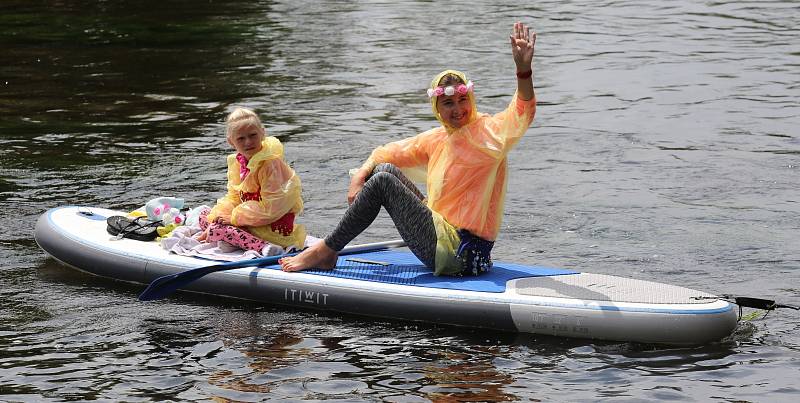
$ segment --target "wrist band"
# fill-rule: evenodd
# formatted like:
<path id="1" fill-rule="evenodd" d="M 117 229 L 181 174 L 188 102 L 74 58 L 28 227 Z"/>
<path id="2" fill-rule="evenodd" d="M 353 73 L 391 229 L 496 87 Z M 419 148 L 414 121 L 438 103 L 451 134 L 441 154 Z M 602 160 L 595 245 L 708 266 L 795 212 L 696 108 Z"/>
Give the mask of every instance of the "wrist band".
<path id="1" fill-rule="evenodd" d="M 532 75 L 532 69 L 524 72 L 521 72 L 517 71 L 516 74 L 517 78 L 520 79 L 526 79 L 531 77 Z"/>

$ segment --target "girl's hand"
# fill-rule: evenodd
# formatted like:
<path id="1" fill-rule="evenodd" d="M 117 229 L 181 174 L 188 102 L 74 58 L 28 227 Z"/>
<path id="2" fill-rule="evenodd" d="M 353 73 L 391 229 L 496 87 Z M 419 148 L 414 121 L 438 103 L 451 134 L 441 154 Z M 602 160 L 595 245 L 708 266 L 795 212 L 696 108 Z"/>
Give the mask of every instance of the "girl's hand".
<path id="1" fill-rule="evenodd" d="M 514 23 L 514 26 L 510 38 L 513 58 L 518 72 L 525 72 L 530 70 L 534 53 L 534 49 L 536 38 L 536 32 L 531 33 L 530 28 L 520 22 Z"/>
<path id="2" fill-rule="evenodd" d="M 232 224 L 229 218 L 221 217 L 217 217 L 215 221 L 214 222 L 218 224 L 225 225 L 232 225 Z"/>
<path id="3" fill-rule="evenodd" d="M 210 229 L 210 224 L 204 231 L 199 234 L 196 238 L 199 241 L 205 241 L 208 237 Z"/>

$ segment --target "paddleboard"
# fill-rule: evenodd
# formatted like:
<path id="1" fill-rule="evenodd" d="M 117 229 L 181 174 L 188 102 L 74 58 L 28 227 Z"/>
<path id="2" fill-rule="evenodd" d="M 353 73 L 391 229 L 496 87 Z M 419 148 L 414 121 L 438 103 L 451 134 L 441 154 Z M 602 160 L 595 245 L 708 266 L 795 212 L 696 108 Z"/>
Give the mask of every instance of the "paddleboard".
<path id="1" fill-rule="evenodd" d="M 239 268 L 209 274 L 186 286 L 185 291 L 298 307 L 394 319 L 578 338 L 677 345 L 698 345 L 719 340 L 731 334 L 738 320 L 737 306 L 711 294 L 679 286 L 609 275 L 580 272 L 573 270 L 496 261 L 491 272 L 477 277 L 434 276 L 414 255 L 403 249 L 340 256 L 335 269 L 285 273 L 276 266 Z M 48 210 L 38 220 L 35 231 L 36 242 L 49 255 L 66 265 L 98 276 L 146 285 L 160 276 L 220 263 L 212 260 L 168 253 L 158 243 L 115 238 L 106 231 L 106 217 L 125 213 L 96 207 L 66 206 Z"/>

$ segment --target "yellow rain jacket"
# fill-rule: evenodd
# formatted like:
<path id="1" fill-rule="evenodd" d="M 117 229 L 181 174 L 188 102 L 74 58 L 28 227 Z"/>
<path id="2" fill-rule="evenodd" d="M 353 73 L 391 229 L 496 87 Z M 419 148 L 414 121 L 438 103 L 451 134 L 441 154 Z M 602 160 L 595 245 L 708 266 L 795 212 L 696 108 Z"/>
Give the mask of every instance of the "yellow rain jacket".
<path id="1" fill-rule="evenodd" d="M 284 160 L 283 146 L 277 138 L 268 136 L 262 141 L 262 149 L 248 161 L 247 166 L 250 171 L 244 180 L 240 180 L 240 166 L 235 153 L 227 156 L 227 194 L 218 200 L 207 217 L 210 222 L 218 217 L 229 218 L 232 225 L 243 228 L 261 239 L 285 248 L 291 246 L 302 248 L 305 242 L 306 232 L 304 226 L 295 224 L 292 233 L 287 236 L 271 229 L 269 225 L 291 211 L 296 217 L 303 211 L 303 202 L 301 198 L 301 184 L 300 179 Z M 242 201 L 242 194 L 256 192 L 260 195 L 260 200 Z"/>
<path id="2" fill-rule="evenodd" d="M 477 112 L 472 90 L 469 95 L 473 108 L 469 123 L 457 129 L 445 125 L 436 107 L 436 97 L 431 97 L 433 112 L 442 125 L 413 137 L 384 145 L 375 149 L 363 167 L 369 168 L 384 162 L 391 163 L 400 168 L 414 180 L 422 180 L 416 173 L 423 171 L 428 193 L 427 206 L 432 210 L 438 239 L 435 263 L 435 275 L 461 273 L 461 267 L 455 256 L 460 240 L 455 230 L 465 229 L 486 240 L 494 241 L 497 237 L 502 219 L 507 180 L 507 155 L 525 132 L 534 118 L 536 106 L 535 97 L 527 102 L 519 99 L 515 93 L 508 107 L 503 111 L 493 116 Z M 460 75 L 467 82 L 463 73 L 449 70 L 439 74 L 431 83 L 431 88 L 435 88 L 441 78 L 448 73 Z"/>

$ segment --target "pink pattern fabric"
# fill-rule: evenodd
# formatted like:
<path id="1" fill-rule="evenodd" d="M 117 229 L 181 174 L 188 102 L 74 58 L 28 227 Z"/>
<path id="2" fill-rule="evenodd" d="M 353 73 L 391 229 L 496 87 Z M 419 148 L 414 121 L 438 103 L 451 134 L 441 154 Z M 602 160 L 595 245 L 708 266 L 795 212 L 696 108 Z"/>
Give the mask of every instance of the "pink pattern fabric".
<path id="1" fill-rule="evenodd" d="M 251 171 L 247 167 L 249 160 L 242 154 L 237 152 L 236 158 L 239 163 L 240 167 L 240 179 L 243 181 Z M 251 201 L 260 201 L 261 197 L 260 192 L 240 192 L 240 197 L 242 202 Z"/>
<path id="2" fill-rule="evenodd" d="M 240 192 L 240 197 L 242 202 L 251 201 L 261 201 L 261 198 L 260 193 L 256 192 Z"/>
<path id="3" fill-rule="evenodd" d="M 204 232 L 210 225 L 207 241 L 213 242 L 220 241 L 224 241 L 230 244 L 245 250 L 252 250 L 260 253 L 268 243 L 243 229 L 235 226 L 208 222 L 207 216 L 210 210 L 207 210 L 200 214 L 199 221 L 200 227 Z"/>
<path id="4" fill-rule="evenodd" d="M 237 153 L 236 158 L 240 165 L 240 180 L 244 180 L 247 175 L 248 175 L 250 171 L 247 167 L 249 161 L 243 154 L 239 153 Z"/>
<path id="5" fill-rule="evenodd" d="M 295 216 L 293 212 L 289 212 L 283 216 L 279 219 L 270 224 L 272 230 L 281 234 L 285 236 L 289 236 L 293 232 L 294 226 L 294 220 Z"/>

